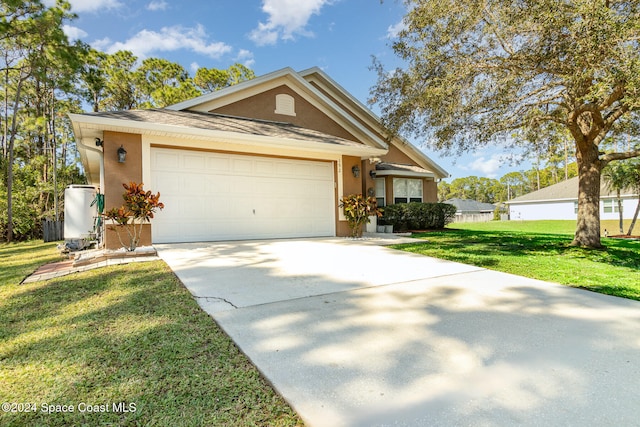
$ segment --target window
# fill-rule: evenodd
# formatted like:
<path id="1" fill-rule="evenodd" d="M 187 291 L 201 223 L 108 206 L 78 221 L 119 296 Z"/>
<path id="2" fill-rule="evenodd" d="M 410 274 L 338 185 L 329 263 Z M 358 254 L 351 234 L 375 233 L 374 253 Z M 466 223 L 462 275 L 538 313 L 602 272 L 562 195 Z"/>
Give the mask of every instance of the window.
<path id="1" fill-rule="evenodd" d="M 277 94 L 276 97 L 276 106 L 275 113 L 280 114 L 292 116 L 296 116 L 295 109 L 295 101 L 293 97 L 287 94 Z"/>
<path id="2" fill-rule="evenodd" d="M 578 201 L 574 202 L 574 213 L 577 214 L 578 212 L 578 202 L 576 202 Z"/>
<path id="3" fill-rule="evenodd" d="M 619 211 L 617 200 L 613 199 L 604 199 L 603 202 L 603 209 L 604 213 L 618 213 Z"/>
<path id="4" fill-rule="evenodd" d="M 381 207 L 385 206 L 386 189 L 385 182 L 385 178 L 376 178 L 375 183 L 375 192 L 377 204 L 377 206 Z"/>
<path id="5" fill-rule="evenodd" d="M 421 179 L 416 179 L 394 178 L 393 183 L 394 203 L 421 202 L 423 201 L 423 183 Z"/>

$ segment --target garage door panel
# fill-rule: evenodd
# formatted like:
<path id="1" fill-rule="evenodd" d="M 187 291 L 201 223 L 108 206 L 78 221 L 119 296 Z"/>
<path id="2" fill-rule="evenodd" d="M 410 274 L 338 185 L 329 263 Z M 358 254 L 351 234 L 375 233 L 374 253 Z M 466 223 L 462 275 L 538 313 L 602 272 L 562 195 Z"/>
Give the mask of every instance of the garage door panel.
<path id="1" fill-rule="evenodd" d="M 183 167 L 188 170 L 196 172 L 197 171 L 202 171 L 206 170 L 206 159 L 201 156 L 197 155 L 183 155 Z"/>
<path id="2" fill-rule="evenodd" d="M 207 156 L 207 169 L 211 171 L 216 171 L 221 174 L 228 173 L 231 169 L 230 165 L 231 161 L 229 158 L 224 158 L 220 156 Z"/>
<path id="3" fill-rule="evenodd" d="M 152 148 L 151 172 L 152 176 L 152 190 L 161 192 L 161 199 L 166 207 L 159 213 L 153 223 L 153 242 L 166 242 L 294 237 L 335 236 L 335 212 L 333 166 L 330 162 L 304 161 L 215 153 L 208 153 Z"/>
<path id="4" fill-rule="evenodd" d="M 269 176 L 269 177 L 274 175 L 275 169 L 274 161 L 268 160 L 256 160 L 254 166 L 255 166 L 254 175 L 261 176 Z"/>
<path id="5" fill-rule="evenodd" d="M 253 163 L 251 160 L 238 158 L 233 158 L 231 162 L 232 170 L 233 173 L 241 175 L 251 175 L 253 172 Z"/>
<path id="6" fill-rule="evenodd" d="M 156 166 L 161 169 L 168 170 L 174 170 L 180 167 L 180 160 L 178 155 L 174 153 L 166 152 L 160 153 L 155 153 L 155 158 Z"/>

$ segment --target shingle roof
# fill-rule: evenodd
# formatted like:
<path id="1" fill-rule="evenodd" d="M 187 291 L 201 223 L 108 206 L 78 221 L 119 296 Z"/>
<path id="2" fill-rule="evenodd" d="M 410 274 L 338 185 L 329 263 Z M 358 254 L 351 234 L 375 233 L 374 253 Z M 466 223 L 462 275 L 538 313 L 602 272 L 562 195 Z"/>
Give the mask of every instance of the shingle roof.
<path id="1" fill-rule="evenodd" d="M 443 202 L 449 204 L 456 206 L 457 212 L 464 213 L 491 212 L 495 210 L 496 206 L 493 204 L 480 202 L 473 200 L 464 199 L 456 198 L 447 200 Z"/>
<path id="2" fill-rule="evenodd" d="M 539 201 L 566 200 L 577 200 L 578 196 L 578 176 L 567 180 L 515 198 L 506 203 L 521 203 Z M 616 190 L 610 189 L 605 180 L 601 179 L 601 197 L 616 197 Z M 623 191 L 623 195 L 632 193 L 629 191 Z"/>
<path id="3" fill-rule="evenodd" d="M 363 144 L 320 132 L 312 129 L 302 128 L 289 123 L 254 119 L 217 114 L 192 111 L 179 111 L 164 109 L 150 109 L 148 110 L 134 110 L 107 112 L 88 113 L 84 115 L 108 119 L 122 120 L 180 127 L 201 129 L 214 131 L 233 132 L 242 134 L 273 137 L 278 138 L 311 141 L 347 146 L 362 146 Z"/>

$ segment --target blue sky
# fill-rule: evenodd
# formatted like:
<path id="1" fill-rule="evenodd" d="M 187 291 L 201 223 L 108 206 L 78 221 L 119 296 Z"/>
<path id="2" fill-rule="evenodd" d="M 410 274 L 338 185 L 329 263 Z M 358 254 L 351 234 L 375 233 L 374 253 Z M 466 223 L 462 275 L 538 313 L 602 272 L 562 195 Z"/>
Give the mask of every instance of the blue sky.
<path id="1" fill-rule="evenodd" d="M 70 0 L 72 10 L 79 16 L 64 29 L 71 39 L 80 39 L 98 49 L 111 53 L 120 50 L 130 50 L 140 58 L 158 57 L 177 62 L 193 73 L 198 67 L 226 68 L 236 62 L 243 63 L 261 75 L 286 67 L 300 71 L 317 65 L 360 101 L 366 104 L 370 88 L 376 83 L 376 74 L 369 69 L 374 55 L 390 68 L 400 64 L 390 48 L 391 38 L 400 25 L 405 11 L 403 3 L 397 0 L 254 0 L 184 0 L 180 1 L 158 0 Z M 498 178 L 509 171 L 529 168 L 527 164 L 512 166 L 504 159 L 508 154 L 494 147 L 457 157 L 444 156 L 413 140 L 419 146 L 455 178 L 472 175 Z M 370 108 L 378 115 L 376 106 Z"/>

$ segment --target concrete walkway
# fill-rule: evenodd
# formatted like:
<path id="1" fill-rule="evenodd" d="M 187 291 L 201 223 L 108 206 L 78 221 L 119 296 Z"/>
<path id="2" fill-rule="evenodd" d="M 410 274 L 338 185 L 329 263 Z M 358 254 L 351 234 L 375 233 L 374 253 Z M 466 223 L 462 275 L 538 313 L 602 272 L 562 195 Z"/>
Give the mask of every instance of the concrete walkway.
<path id="1" fill-rule="evenodd" d="M 355 240 L 320 239 L 156 245 L 157 251 L 199 301 L 306 422 L 309 426 L 510 426 L 515 425 L 640 426 L 640 303 L 394 250 L 378 245 L 390 242 L 383 239 Z"/>
<path id="2" fill-rule="evenodd" d="M 24 279 L 21 283 L 25 284 L 49 280 L 71 274 L 78 273 L 109 266 L 137 262 L 143 262 L 159 260 L 155 250 L 151 247 L 141 247 L 134 252 L 114 251 L 96 249 L 81 251 L 74 253 L 72 259 L 46 264 L 40 267 L 33 273 Z"/>

